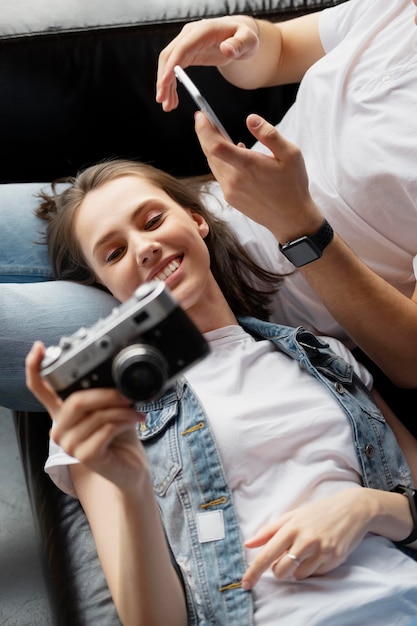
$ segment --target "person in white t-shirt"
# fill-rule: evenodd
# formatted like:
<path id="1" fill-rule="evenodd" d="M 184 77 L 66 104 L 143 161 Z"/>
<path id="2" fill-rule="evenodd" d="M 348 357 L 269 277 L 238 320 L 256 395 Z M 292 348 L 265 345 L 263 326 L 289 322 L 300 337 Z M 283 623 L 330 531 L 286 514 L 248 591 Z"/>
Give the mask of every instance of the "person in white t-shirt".
<path id="1" fill-rule="evenodd" d="M 331 347 L 307 331 L 268 323 L 268 305 L 281 277 L 263 269 L 251 260 L 227 224 L 211 214 L 188 185 L 147 165 L 117 159 L 86 168 L 62 194 L 44 194 L 40 212 L 47 221 L 47 240 L 56 276 L 104 287 L 124 303 L 138 286 L 149 281 L 162 281 L 210 344 L 211 352 L 159 395 L 135 407 L 117 388 L 83 385 L 63 401 L 38 372 L 45 349 L 37 342 L 26 359 L 28 386 L 52 417 L 51 444 L 46 470 L 61 489 L 79 498 L 87 515 L 111 592 L 123 625 L 135 624 L 274 626 L 315 626 L 377 623 L 381 626 L 407 625 L 417 613 L 417 561 L 409 557 L 417 545 L 416 495 L 412 486 L 417 475 L 416 443 L 375 393 L 376 400 L 394 428 L 403 452 L 369 392 L 373 379 L 338 340 L 329 340 Z"/>
<path id="2" fill-rule="evenodd" d="M 257 143 L 252 150 L 244 150 L 226 141 L 201 114 L 197 115 L 196 130 L 212 170 L 229 204 L 270 230 L 262 232 L 255 224 L 245 228 L 230 210 L 230 220 L 236 219 L 236 227 L 253 231 L 248 236 L 263 262 L 278 270 L 297 270 L 282 283 L 272 320 L 293 325 L 300 323 L 316 332 L 337 337 L 351 348 L 359 347 L 368 366 L 378 365 L 387 377 L 375 367 L 376 385 L 389 401 L 410 429 L 417 435 L 417 425 L 408 407 L 416 402 L 417 372 L 417 293 L 416 289 L 417 229 L 417 177 L 415 173 L 417 125 L 417 37 L 415 0 L 350 0 L 335 7 L 281 23 L 256 20 L 246 16 L 217 18 L 188 24 L 160 54 L 156 98 L 167 112 L 178 105 L 173 66 L 214 65 L 232 84 L 247 89 L 301 81 L 296 101 L 276 128 L 254 114 L 246 122 Z M 291 262 L 281 253 L 275 241 L 286 244 L 321 231 L 319 246 L 312 251 L 310 241 L 284 246 Z M 336 233 L 331 239 L 324 217 Z"/>

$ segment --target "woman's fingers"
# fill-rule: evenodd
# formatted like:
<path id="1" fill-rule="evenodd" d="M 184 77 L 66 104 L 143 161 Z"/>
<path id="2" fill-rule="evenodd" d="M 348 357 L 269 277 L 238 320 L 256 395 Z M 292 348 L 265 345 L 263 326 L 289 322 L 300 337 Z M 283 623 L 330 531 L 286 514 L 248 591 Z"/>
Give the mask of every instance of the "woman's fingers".
<path id="1" fill-rule="evenodd" d="M 84 414 L 71 428 L 64 422 L 65 416 L 61 415 L 54 426 L 53 433 L 54 440 L 70 455 L 76 457 L 79 461 L 87 463 L 92 459 L 104 459 L 111 444 L 126 431 L 130 430 L 138 420 L 138 415 L 134 408 L 124 408 L 119 406 Z M 137 437 L 135 433 L 135 442 Z"/>
<path id="2" fill-rule="evenodd" d="M 254 586 L 265 571 L 271 568 L 276 578 L 280 580 L 301 580 L 310 576 L 320 574 L 332 569 L 338 565 L 340 561 L 335 559 L 334 555 L 323 550 L 320 540 L 306 544 L 300 537 L 291 536 L 287 533 L 282 536 L 275 537 L 266 544 L 248 568 L 242 580 L 243 588 L 250 589 Z"/>
<path id="3" fill-rule="evenodd" d="M 62 403 L 58 414 L 55 418 L 54 433 L 54 439 L 58 444 L 65 433 L 70 433 L 72 429 L 76 430 L 78 439 L 86 438 L 106 422 L 138 421 L 138 414 L 131 401 L 120 394 L 116 388 L 93 388 L 91 389 L 74 392 Z"/>
<path id="4" fill-rule="evenodd" d="M 43 343 L 37 340 L 33 345 L 25 360 L 26 383 L 29 389 L 44 406 L 52 418 L 56 412 L 62 407 L 62 401 L 53 389 L 45 379 L 40 376 L 40 369 L 45 350 Z"/>
<path id="5" fill-rule="evenodd" d="M 373 498 L 372 490 L 353 487 L 336 493 L 321 500 L 309 503 L 286 513 L 276 520 L 262 528 L 257 534 L 245 543 L 246 548 L 261 548 L 246 571 L 242 581 L 245 588 L 251 588 L 269 567 L 278 579 L 290 579 L 300 580 L 310 576 L 322 574 L 332 570 L 339 566 L 359 544 L 367 530 L 373 508 L 369 504 Z"/>

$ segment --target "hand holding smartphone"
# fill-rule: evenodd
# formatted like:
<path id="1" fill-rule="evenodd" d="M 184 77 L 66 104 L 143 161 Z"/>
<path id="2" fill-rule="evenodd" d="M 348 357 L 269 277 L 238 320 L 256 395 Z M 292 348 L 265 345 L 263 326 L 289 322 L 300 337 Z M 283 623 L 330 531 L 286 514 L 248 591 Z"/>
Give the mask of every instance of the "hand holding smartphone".
<path id="1" fill-rule="evenodd" d="M 217 128 L 227 140 L 233 142 L 230 136 L 227 132 L 211 107 L 190 78 L 180 66 L 176 65 L 174 68 L 174 72 L 177 78 L 184 86 L 196 104 L 198 108 L 202 110 L 206 114 L 213 126 Z"/>

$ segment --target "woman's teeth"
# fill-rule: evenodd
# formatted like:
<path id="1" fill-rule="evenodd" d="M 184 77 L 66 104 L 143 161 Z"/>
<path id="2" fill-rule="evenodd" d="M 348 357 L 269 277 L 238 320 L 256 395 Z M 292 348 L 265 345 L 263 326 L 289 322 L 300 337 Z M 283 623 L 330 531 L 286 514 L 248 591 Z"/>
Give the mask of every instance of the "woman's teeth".
<path id="1" fill-rule="evenodd" d="M 180 265 L 180 261 L 174 260 L 161 272 L 157 275 L 156 276 L 155 278 L 159 280 L 164 281 L 174 272 L 177 270 Z"/>

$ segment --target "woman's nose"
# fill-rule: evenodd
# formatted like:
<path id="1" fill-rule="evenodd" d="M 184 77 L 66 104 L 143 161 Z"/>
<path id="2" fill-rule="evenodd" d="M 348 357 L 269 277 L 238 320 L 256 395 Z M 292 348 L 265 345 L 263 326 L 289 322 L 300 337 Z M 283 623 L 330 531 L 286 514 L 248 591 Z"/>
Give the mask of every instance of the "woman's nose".
<path id="1" fill-rule="evenodd" d="M 136 261 L 139 266 L 149 266 L 158 261 L 161 253 L 161 247 L 159 243 L 154 241 L 145 241 L 141 240 L 135 242 L 135 249 Z"/>

